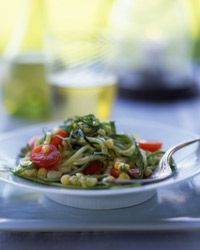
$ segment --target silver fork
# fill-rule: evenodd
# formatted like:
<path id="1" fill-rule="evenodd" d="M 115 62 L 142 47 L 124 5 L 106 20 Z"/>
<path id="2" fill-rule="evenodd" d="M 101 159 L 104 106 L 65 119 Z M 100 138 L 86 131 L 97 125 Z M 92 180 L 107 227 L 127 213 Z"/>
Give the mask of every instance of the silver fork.
<path id="1" fill-rule="evenodd" d="M 104 183 L 114 184 L 118 185 L 133 184 L 148 184 L 160 182 L 170 178 L 176 178 L 179 172 L 177 168 L 175 163 L 172 160 L 172 156 L 178 151 L 194 143 L 200 142 L 200 138 L 198 138 L 174 146 L 167 150 L 161 159 L 159 165 L 154 172 L 150 178 L 146 179 L 122 180 L 124 179 L 108 179 L 103 182 Z M 8 172 L 12 172 L 11 171 L 15 165 L 15 160 L 9 158 L 5 158 L 5 156 L 0 155 L 0 173 Z M 200 144 L 199 144 L 196 152 L 199 152 L 199 156 L 200 154 Z M 199 174 L 200 172 L 200 166 L 198 172 Z M 167 174 L 164 172 L 168 171 L 168 173 Z M 194 173 L 197 174 L 197 172 Z"/>
<path id="2" fill-rule="evenodd" d="M 193 140 L 178 144 L 168 149 L 162 157 L 160 161 L 159 165 L 155 171 L 152 175 L 151 178 L 146 179 L 122 180 L 123 179 L 106 180 L 104 183 L 123 185 L 128 184 L 149 184 L 159 182 L 173 177 L 175 179 L 178 174 L 178 170 L 175 163 L 172 160 L 172 156 L 178 151 L 190 145 L 195 143 L 200 142 L 200 138 L 196 138 L 198 139 L 193 139 Z M 167 169 L 170 173 L 164 175 L 163 174 Z M 200 152 L 200 145 L 199 143 L 197 150 L 197 152 Z M 198 172 L 200 173 L 200 166 Z M 197 172 L 194 173 L 197 174 Z"/>

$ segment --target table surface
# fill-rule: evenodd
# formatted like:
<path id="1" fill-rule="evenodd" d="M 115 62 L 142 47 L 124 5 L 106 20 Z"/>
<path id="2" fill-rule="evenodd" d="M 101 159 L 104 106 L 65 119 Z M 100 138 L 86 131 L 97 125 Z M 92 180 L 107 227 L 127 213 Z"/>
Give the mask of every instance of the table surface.
<path id="1" fill-rule="evenodd" d="M 200 232 L 188 231 L 182 232 L 111 232 L 60 232 L 48 233 L 42 232 L 38 233 L 34 232 L 0 232 L 0 243 L 1 249 L 66 249 L 71 248 L 75 250 L 78 249 L 122 249 L 130 249 L 134 248 L 138 250 L 143 249 L 174 249 L 178 247 L 183 250 L 186 249 L 199 249 L 200 241 Z M 200 133 L 200 97 L 193 99 L 173 102 L 157 103 L 152 103 L 133 100 L 118 99 L 113 110 L 113 119 L 121 119 L 129 117 L 136 119 L 149 120 L 164 123 L 172 126 L 179 127 L 198 133 Z M 0 104 L 0 133 L 1 133 L 25 126 L 30 125 L 31 124 L 8 116 L 3 108 L 2 104 Z"/>

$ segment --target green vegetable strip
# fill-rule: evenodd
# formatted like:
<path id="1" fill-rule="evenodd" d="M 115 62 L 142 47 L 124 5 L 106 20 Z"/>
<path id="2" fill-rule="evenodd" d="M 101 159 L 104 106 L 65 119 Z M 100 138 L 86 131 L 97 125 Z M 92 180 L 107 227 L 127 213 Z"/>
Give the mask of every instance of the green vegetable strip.
<path id="1" fill-rule="evenodd" d="M 69 165 L 70 166 L 81 157 L 84 152 L 85 151 L 91 147 L 89 146 L 85 145 L 87 146 L 85 146 L 81 148 L 75 153 L 67 160 L 63 163 L 62 164 L 60 167 L 60 168 L 62 172 L 63 173 L 67 173 L 69 169 Z"/>

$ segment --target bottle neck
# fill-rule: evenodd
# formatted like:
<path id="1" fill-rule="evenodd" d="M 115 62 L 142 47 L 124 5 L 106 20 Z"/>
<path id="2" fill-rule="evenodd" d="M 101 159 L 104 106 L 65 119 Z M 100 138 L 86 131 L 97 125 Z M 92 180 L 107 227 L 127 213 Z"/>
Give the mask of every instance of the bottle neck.
<path id="1" fill-rule="evenodd" d="M 21 0 L 21 7 L 19 13 L 18 19 L 12 36 L 11 35 L 10 44 L 9 42 L 5 53 L 6 57 L 11 57 L 15 55 L 23 53 L 38 52 L 42 50 L 43 46 L 44 23 L 43 10 L 43 0 Z"/>

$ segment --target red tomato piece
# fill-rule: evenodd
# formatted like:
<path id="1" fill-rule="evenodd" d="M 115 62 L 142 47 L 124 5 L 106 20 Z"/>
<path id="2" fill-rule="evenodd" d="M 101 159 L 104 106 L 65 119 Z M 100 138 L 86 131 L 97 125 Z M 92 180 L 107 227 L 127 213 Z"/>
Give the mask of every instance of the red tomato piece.
<path id="1" fill-rule="evenodd" d="M 86 175 L 96 175 L 101 174 L 101 173 L 103 169 L 103 164 L 102 162 L 98 160 L 96 160 L 89 162 L 89 163 L 85 169 L 84 169 L 83 173 Z"/>
<path id="2" fill-rule="evenodd" d="M 59 137 L 61 137 L 65 138 L 69 136 L 69 133 L 67 131 L 63 130 L 59 130 L 54 134 L 52 135 L 51 140 L 51 144 L 57 147 L 62 143 L 62 139 Z"/>
<path id="3" fill-rule="evenodd" d="M 161 149 L 163 145 L 161 142 L 157 141 L 149 141 L 141 140 L 139 143 L 139 147 L 144 150 L 148 151 L 153 152 L 157 151 Z"/>
<path id="4" fill-rule="evenodd" d="M 115 178 L 118 178 L 120 174 L 120 170 L 117 169 L 113 167 L 111 170 L 110 174 Z"/>
<path id="5" fill-rule="evenodd" d="M 42 144 L 32 149 L 30 153 L 30 157 L 32 161 L 36 164 L 36 166 L 40 168 L 41 167 L 48 169 L 54 168 L 57 165 L 61 158 L 61 155 L 57 148 L 54 145 L 50 144 Z"/>

